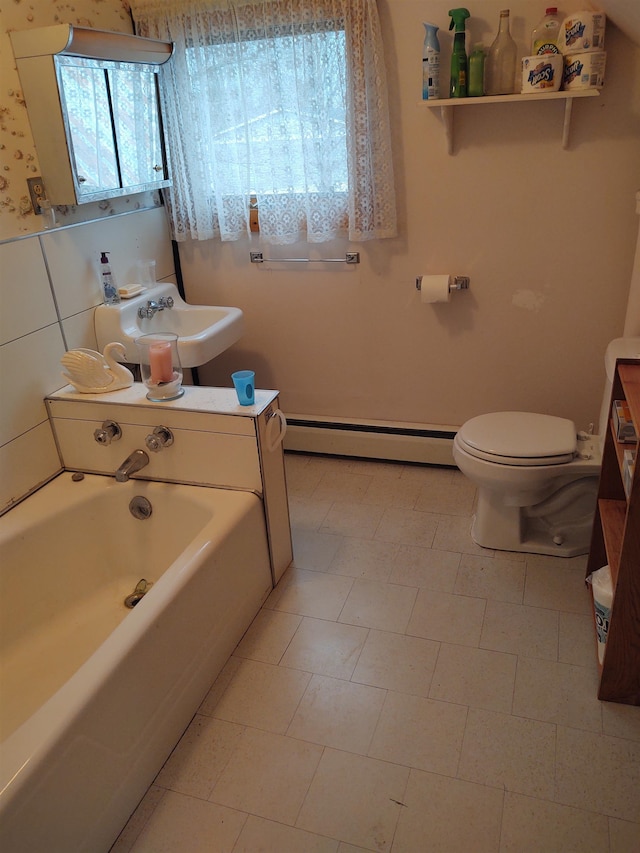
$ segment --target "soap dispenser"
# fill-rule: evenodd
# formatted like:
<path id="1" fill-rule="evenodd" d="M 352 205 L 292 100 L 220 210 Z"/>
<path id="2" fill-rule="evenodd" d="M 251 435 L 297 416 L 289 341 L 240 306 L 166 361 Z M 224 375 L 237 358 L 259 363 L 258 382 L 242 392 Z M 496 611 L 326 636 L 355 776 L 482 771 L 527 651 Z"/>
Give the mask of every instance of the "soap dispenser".
<path id="1" fill-rule="evenodd" d="M 103 292 L 104 304 L 109 305 L 115 305 L 120 303 L 121 301 L 117 288 L 114 281 L 108 258 L 109 253 L 102 251 L 100 261 L 100 269 L 102 286 Z"/>

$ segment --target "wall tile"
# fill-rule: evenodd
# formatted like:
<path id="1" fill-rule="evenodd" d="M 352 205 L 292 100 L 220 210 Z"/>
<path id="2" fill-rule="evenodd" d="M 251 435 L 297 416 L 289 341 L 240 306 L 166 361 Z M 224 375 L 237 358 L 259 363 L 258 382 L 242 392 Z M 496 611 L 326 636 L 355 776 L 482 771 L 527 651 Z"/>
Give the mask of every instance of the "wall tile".
<path id="1" fill-rule="evenodd" d="M 2 272 L 0 287 L 0 345 L 58 321 L 57 316 L 39 239 L 35 237 L 0 245 L 0 268 Z"/>
<path id="2" fill-rule="evenodd" d="M 8 508 L 19 499 L 50 479 L 62 469 L 51 429 L 48 422 L 43 422 L 14 440 L 0 447 L 0 470 L 3 474 L 0 478 L 0 513 Z"/>
<path id="3" fill-rule="evenodd" d="M 60 360 L 65 351 L 59 324 L 54 324 L 0 347 L 0 384 L 2 388 L 3 404 L 0 410 L 0 445 L 11 440 L 42 422 L 47 421 L 47 414 L 44 402 L 44 396 L 62 387 L 65 383 L 61 374 Z"/>

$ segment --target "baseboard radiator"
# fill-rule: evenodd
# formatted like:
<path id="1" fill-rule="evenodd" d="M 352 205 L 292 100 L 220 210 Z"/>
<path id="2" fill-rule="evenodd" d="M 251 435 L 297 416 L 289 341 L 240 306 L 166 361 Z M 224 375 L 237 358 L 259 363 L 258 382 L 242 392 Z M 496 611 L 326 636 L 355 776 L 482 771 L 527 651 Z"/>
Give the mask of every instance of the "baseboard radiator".
<path id="1" fill-rule="evenodd" d="M 284 440 L 284 449 L 297 452 L 334 455 L 361 458 L 445 466 L 456 466 L 451 453 L 456 428 L 432 428 L 426 425 L 403 424 L 380 422 L 350 421 L 339 419 L 328 419 L 310 416 L 287 415 L 287 430 Z"/>

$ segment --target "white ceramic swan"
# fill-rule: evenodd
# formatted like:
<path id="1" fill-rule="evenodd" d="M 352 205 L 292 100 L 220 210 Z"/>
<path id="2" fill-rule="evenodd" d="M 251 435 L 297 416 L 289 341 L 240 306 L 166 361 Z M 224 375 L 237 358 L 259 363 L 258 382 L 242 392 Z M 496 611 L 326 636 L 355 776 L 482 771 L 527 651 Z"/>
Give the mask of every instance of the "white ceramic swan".
<path id="1" fill-rule="evenodd" d="M 106 345 L 103 354 L 90 349 L 80 348 L 66 352 L 60 361 L 66 371 L 61 375 L 81 393 L 101 393 L 129 387 L 133 384 L 133 373 L 115 359 L 114 353 L 123 358 L 127 355 L 123 343 L 113 342 Z"/>

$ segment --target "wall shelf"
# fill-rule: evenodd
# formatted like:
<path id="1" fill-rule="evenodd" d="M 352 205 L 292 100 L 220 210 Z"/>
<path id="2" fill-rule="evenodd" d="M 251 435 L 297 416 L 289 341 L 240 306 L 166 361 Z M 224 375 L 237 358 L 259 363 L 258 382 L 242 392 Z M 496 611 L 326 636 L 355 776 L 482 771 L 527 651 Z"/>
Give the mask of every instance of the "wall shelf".
<path id="1" fill-rule="evenodd" d="M 565 106 L 562 139 L 562 146 L 565 150 L 568 146 L 571 116 L 573 102 L 574 98 L 597 97 L 600 93 L 600 89 L 590 89 L 544 93 L 537 93 L 444 99 L 427 100 L 421 101 L 419 105 L 432 109 L 439 109 L 444 127 L 448 154 L 453 154 L 454 131 L 453 126 L 454 110 L 459 107 L 480 106 L 488 104 L 502 104 L 527 101 L 556 100 L 565 100 Z"/>

